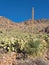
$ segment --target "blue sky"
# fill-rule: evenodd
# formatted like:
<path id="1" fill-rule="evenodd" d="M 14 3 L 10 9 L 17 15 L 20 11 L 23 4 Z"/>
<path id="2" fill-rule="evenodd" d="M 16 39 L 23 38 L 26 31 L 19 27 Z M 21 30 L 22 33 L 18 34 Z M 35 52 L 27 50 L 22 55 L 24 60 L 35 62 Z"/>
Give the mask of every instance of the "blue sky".
<path id="1" fill-rule="evenodd" d="M 35 13 L 35 18 L 34 16 L 35 21 L 37 19 L 49 19 L 49 0 L 0 0 L 0 16 L 3 16 L 12 20 L 16 22 L 16 21 L 19 22 L 31 19 L 32 17 L 32 7 L 34 7 Z"/>

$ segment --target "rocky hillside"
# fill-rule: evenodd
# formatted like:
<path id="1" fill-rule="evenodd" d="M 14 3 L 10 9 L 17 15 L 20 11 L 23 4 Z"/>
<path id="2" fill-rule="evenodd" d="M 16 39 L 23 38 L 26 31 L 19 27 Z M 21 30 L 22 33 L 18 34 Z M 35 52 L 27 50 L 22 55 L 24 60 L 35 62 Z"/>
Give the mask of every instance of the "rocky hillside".
<path id="1" fill-rule="evenodd" d="M 16 32 L 18 30 L 23 32 L 36 33 L 49 33 L 49 20 L 36 20 L 32 21 L 34 20 L 29 20 L 19 23 L 15 23 L 12 21 L 4 17 L 0 16 L 0 32 L 4 30 L 9 32 L 10 30 L 14 30 L 15 28 Z"/>
<path id="2" fill-rule="evenodd" d="M 18 24 L 18 22 L 14 22 L 4 17 L 0 16 L 0 65 L 49 65 L 49 20 L 44 20 L 46 19 L 42 20 L 28 20 L 23 22 L 19 22 Z"/>

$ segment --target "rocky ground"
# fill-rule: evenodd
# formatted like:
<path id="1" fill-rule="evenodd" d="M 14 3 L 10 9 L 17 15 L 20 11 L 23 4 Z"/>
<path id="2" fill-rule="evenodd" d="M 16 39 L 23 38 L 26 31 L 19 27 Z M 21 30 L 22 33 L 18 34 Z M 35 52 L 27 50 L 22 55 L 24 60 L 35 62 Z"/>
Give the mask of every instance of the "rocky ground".
<path id="1" fill-rule="evenodd" d="M 49 59 L 46 57 L 39 57 L 37 58 L 38 57 L 34 58 L 30 57 L 24 58 L 22 53 L 20 54 L 16 54 L 15 52 L 11 52 L 5 53 L 1 52 L 3 53 L 0 53 L 0 65 L 49 65 Z"/>

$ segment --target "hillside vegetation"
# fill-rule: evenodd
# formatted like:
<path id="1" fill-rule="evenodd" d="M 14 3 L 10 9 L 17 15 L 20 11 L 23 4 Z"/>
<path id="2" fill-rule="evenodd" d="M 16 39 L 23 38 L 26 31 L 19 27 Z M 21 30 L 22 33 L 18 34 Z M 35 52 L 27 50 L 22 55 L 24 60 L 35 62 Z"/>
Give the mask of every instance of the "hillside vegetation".
<path id="1" fill-rule="evenodd" d="M 29 20 L 19 23 L 15 23 L 8 19 L 4 17 L 0 17 L 0 53 L 1 51 L 1 50 L 5 52 L 2 53 L 6 52 L 4 53 L 10 52 L 23 53 L 24 55 L 25 58 L 25 55 L 32 57 L 43 57 L 44 55 L 45 58 L 49 58 L 49 20 Z"/>
<path id="2" fill-rule="evenodd" d="M 0 47 L 1 47 L 7 50 L 8 51 L 12 51 L 16 52 L 20 53 L 18 52 L 23 52 L 23 51 L 28 54 L 37 55 L 37 56 L 42 55 L 45 51 L 49 49 L 49 20 L 39 20 L 35 21 L 37 20 L 34 21 L 32 20 L 24 22 L 19 23 L 15 23 L 8 19 L 4 17 L 0 17 Z"/>

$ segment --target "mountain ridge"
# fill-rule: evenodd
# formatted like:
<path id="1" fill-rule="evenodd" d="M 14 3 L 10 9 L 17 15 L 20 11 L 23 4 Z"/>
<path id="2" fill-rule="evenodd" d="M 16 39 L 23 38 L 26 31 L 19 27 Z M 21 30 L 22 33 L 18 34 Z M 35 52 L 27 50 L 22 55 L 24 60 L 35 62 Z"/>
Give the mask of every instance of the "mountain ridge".
<path id="1" fill-rule="evenodd" d="M 27 20 L 23 22 L 19 22 L 18 24 L 18 22 L 14 22 L 9 19 L 2 16 L 0 16 L 0 28 L 3 28 L 7 30 L 9 29 L 11 29 L 9 30 L 14 29 L 12 30 L 17 29 L 16 31 L 19 30 L 25 32 L 29 32 L 36 33 L 41 32 L 45 32 L 45 29 L 48 28 L 48 33 L 49 31 L 49 20 L 46 19 L 42 20 Z"/>

